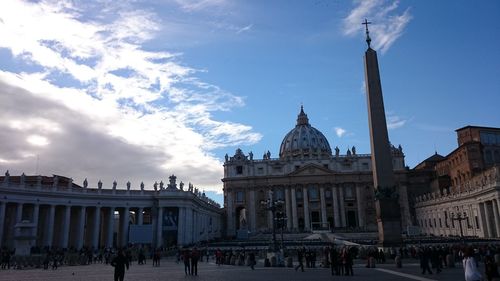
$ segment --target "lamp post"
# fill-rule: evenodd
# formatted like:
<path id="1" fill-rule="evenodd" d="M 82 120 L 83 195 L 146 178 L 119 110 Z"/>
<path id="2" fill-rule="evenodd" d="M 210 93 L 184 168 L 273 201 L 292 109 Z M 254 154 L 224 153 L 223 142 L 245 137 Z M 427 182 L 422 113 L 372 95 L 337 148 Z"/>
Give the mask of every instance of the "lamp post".
<path id="1" fill-rule="evenodd" d="M 450 216 L 452 221 L 458 221 L 460 230 L 460 235 L 462 242 L 463 240 L 463 234 L 462 221 L 467 219 L 469 217 L 465 216 L 462 217 L 460 211 L 459 213 L 458 211 L 458 209 L 455 217 L 453 214 Z"/>
<path id="2" fill-rule="evenodd" d="M 285 203 L 280 199 L 276 200 L 272 200 L 272 195 L 271 193 L 271 198 L 269 198 L 265 200 L 261 200 L 260 203 L 262 207 L 266 210 L 271 211 L 272 219 L 272 236 L 273 250 L 275 253 L 278 249 L 278 247 L 276 239 L 276 213 L 277 209 L 282 207 L 281 206 Z"/>

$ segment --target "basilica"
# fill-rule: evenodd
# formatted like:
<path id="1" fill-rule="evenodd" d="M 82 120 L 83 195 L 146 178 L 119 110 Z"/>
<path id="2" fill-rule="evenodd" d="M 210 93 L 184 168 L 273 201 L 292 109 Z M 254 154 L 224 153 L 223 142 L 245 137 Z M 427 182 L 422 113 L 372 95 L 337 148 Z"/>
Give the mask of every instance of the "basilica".
<path id="1" fill-rule="evenodd" d="M 333 151 L 325 135 L 311 125 L 308 116 L 301 107 L 294 127 L 285 135 L 281 144 L 278 158 L 271 158 L 269 151 L 260 159 L 255 159 L 252 152 L 245 153 L 239 149 L 231 156 L 227 155 L 224 164 L 224 200 L 227 229 L 226 236 L 237 236 L 241 231 L 255 233 L 271 231 L 277 218 L 283 218 L 283 227 L 289 232 L 309 232 L 313 230 L 352 231 L 377 231 L 374 188 L 373 183 L 371 154 L 358 154 L 355 147 L 349 148 L 345 154 L 341 154 L 337 146 Z M 392 162 L 398 189 L 398 196 L 403 227 L 412 224 L 407 195 L 408 177 L 402 146 L 396 147 L 391 145 Z M 269 208 L 269 202 L 274 205 Z"/>

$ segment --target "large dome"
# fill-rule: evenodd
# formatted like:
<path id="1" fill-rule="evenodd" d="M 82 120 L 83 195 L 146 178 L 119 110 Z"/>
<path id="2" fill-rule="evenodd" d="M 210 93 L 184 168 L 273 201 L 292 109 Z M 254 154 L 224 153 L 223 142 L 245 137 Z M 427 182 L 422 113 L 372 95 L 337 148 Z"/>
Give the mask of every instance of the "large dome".
<path id="1" fill-rule="evenodd" d="M 298 116 L 296 125 L 284 138 L 281 144 L 279 155 L 281 159 L 290 158 L 299 158 L 297 159 L 306 158 L 323 158 L 332 156 L 332 151 L 326 137 L 318 130 L 310 125 L 307 115 L 304 113 L 303 106 Z"/>

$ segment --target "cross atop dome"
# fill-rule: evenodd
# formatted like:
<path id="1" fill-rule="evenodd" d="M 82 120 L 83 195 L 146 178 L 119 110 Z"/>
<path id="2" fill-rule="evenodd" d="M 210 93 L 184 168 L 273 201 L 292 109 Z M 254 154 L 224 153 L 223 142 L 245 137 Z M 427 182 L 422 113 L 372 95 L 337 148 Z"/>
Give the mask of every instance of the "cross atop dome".
<path id="1" fill-rule="evenodd" d="M 301 109 L 297 119 L 297 125 L 295 126 L 306 125 L 310 125 L 309 122 L 309 120 L 303 109 L 303 105 L 301 105 Z"/>

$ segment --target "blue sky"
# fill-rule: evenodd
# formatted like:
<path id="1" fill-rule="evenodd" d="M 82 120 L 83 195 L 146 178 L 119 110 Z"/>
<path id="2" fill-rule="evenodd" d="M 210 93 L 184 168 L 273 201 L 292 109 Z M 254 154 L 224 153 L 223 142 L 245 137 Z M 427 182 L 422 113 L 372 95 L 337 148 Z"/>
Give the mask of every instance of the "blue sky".
<path id="1" fill-rule="evenodd" d="M 356 146 L 358 153 L 369 153 L 368 121 L 364 85 L 363 53 L 366 49 L 362 19 L 367 18 L 374 23 L 370 27 L 373 46 L 378 52 L 390 139 L 394 145 L 403 145 L 407 165 L 412 167 L 436 152 L 445 155 L 457 147 L 455 129 L 468 125 L 499 127 L 500 76 L 499 29 L 500 2 L 496 1 L 260 1 L 196 0 L 148 1 L 8 1 L 0 2 L 0 116 L 4 121 L 0 126 L 0 169 L 16 174 L 59 174 L 73 177 L 77 183 L 89 178 L 89 185 L 96 185 L 99 179 L 109 186 L 115 179 L 122 188 L 129 179 L 136 189 L 143 180 L 149 189 L 155 181 L 168 181 L 168 175 L 176 174 L 179 181 L 191 182 L 202 190 L 221 192 L 222 164 L 225 153 L 232 154 L 238 147 L 259 157 L 267 150 L 276 158 L 283 137 L 293 126 L 302 103 L 312 125 L 324 133 L 333 149 L 337 145 L 344 154 L 348 147 Z"/>

